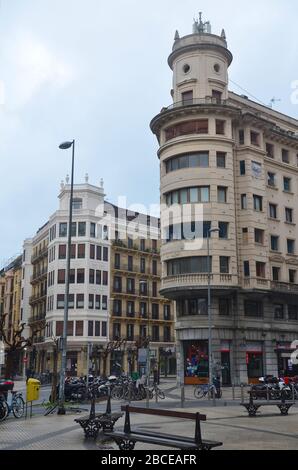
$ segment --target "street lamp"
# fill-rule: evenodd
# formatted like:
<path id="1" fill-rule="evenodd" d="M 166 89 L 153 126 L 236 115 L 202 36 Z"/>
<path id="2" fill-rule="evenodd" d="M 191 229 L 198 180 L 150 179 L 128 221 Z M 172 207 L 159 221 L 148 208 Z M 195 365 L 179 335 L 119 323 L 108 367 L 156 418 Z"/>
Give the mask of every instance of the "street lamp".
<path id="1" fill-rule="evenodd" d="M 66 282 L 64 304 L 64 321 L 63 325 L 62 348 L 62 358 L 60 375 L 59 396 L 59 401 L 58 414 L 63 415 L 65 414 L 64 400 L 65 380 L 66 369 L 67 359 L 67 337 L 68 315 L 69 293 L 69 278 L 70 270 L 71 248 L 72 224 L 73 198 L 74 169 L 74 168 L 75 140 L 63 143 L 58 147 L 63 150 L 68 149 L 72 147 L 72 158 L 71 181 L 71 187 L 69 209 L 68 239 L 67 250 L 66 277 Z"/>
<path id="2" fill-rule="evenodd" d="M 212 344 L 212 327 L 211 304 L 211 277 L 210 254 L 210 237 L 211 233 L 216 232 L 220 232 L 220 228 L 215 228 L 213 229 L 209 229 L 207 233 L 207 260 L 208 282 L 208 346 L 209 368 L 209 385 L 212 385 L 213 381 L 213 365 Z"/>

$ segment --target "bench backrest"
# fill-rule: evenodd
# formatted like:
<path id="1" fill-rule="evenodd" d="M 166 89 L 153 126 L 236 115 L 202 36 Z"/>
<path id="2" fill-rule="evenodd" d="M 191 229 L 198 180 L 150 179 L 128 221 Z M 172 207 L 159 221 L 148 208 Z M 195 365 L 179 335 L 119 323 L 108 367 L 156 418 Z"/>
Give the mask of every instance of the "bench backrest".
<path id="1" fill-rule="evenodd" d="M 202 443 L 201 429 L 200 425 L 200 421 L 206 421 L 207 417 L 199 413 L 190 413 L 159 409 L 153 409 L 137 407 L 127 406 L 121 406 L 121 410 L 125 412 L 125 417 L 124 432 L 127 434 L 131 433 L 130 418 L 130 413 L 137 413 L 158 416 L 163 416 L 176 418 L 187 419 L 195 420 L 196 424 L 195 429 L 194 441 L 198 444 Z"/>
<path id="2" fill-rule="evenodd" d="M 193 413 L 174 411 L 170 410 L 158 409 L 152 409 L 139 407 L 135 407 L 126 405 L 127 406 L 121 406 L 121 410 L 123 411 L 127 411 L 127 410 L 131 413 L 137 413 L 150 415 L 170 417 L 177 418 L 195 420 L 199 419 L 199 421 L 206 421 L 207 417 L 205 415 L 198 413 Z"/>

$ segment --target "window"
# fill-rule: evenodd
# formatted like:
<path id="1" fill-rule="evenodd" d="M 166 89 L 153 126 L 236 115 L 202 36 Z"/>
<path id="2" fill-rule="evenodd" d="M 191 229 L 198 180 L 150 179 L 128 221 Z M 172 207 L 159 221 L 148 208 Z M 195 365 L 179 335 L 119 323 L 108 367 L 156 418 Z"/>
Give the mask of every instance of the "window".
<path id="1" fill-rule="evenodd" d="M 147 296 L 148 294 L 148 289 L 147 280 L 146 282 L 144 281 L 140 281 L 139 288 L 140 295 L 143 295 Z"/>
<path id="2" fill-rule="evenodd" d="M 98 245 L 96 247 L 96 258 L 97 260 L 101 260 L 102 256 L 102 247 Z"/>
<path id="3" fill-rule="evenodd" d="M 114 268 L 116 269 L 120 269 L 120 254 L 118 253 L 116 253 L 114 259 Z"/>
<path id="4" fill-rule="evenodd" d="M 66 245 L 59 245 L 59 259 L 66 259 Z"/>
<path id="5" fill-rule="evenodd" d="M 153 275 L 157 275 L 157 262 L 158 261 L 154 260 L 152 262 L 152 273 Z"/>
<path id="6" fill-rule="evenodd" d="M 256 262 L 256 277 L 265 279 L 266 277 L 266 264 L 262 262 Z"/>
<path id="7" fill-rule="evenodd" d="M 283 178 L 284 190 L 284 191 L 289 192 L 291 191 L 291 178 L 285 177 Z"/>
<path id="8" fill-rule="evenodd" d="M 168 321 L 171 320 L 171 306 L 167 304 L 165 304 L 164 307 L 164 313 L 163 311 L 164 316 L 164 320 Z"/>
<path id="9" fill-rule="evenodd" d="M 83 328 L 84 322 L 82 321 L 76 321 L 75 326 L 75 335 L 78 336 L 83 336 Z"/>
<path id="10" fill-rule="evenodd" d="M 61 269 L 59 270 L 58 271 L 58 284 L 65 284 L 65 269 Z"/>
<path id="11" fill-rule="evenodd" d="M 255 301 L 245 300 L 244 303 L 244 308 L 245 316 L 254 317 L 262 317 L 263 315 L 263 303 L 260 301 Z"/>
<path id="12" fill-rule="evenodd" d="M 95 321 L 95 337 L 99 337 L 100 335 L 100 321 Z"/>
<path id="13" fill-rule="evenodd" d="M 289 208 L 286 208 L 285 211 L 286 218 L 286 222 L 291 223 L 293 223 L 293 209 Z"/>
<path id="14" fill-rule="evenodd" d="M 59 226 L 59 237 L 66 237 L 67 235 L 67 223 L 60 223 Z"/>
<path id="15" fill-rule="evenodd" d="M 102 284 L 105 286 L 109 285 L 108 284 L 108 272 L 106 271 L 104 271 L 102 272 L 103 276 Z"/>
<path id="16" fill-rule="evenodd" d="M 108 247 L 103 247 L 103 261 L 108 261 Z"/>
<path id="17" fill-rule="evenodd" d="M 221 120 L 216 120 L 216 134 L 219 135 L 224 135 L 225 133 L 225 121 Z"/>
<path id="18" fill-rule="evenodd" d="M 72 309 L 74 308 L 74 294 L 69 294 L 69 298 L 68 305 L 69 308 Z"/>
<path id="19" fill-rule="evenodd" d="M 95 309 L 100 310 L 101 304 L 100 299 L 100 295 L 96 295 L 95 298 Z"/>
<path id="20" fill-rule="evenodd" d="M 157 320 L 159 319 L 159 304 L 157 304 L 153 303 L 152 306 L 152 319 Z"/>
<path id="21" fill-rule="evenodd" d="M 226 168 L 226 153 L 221 152 L 217 152 L 216 156 L 217 162 L 217 167 L 220 168 Z"/>
<path id="22" fill-rule="evenodd" d="M 230 314 L 230 300 L 225 298 L 219 298 L 219 315 L 222 316 L 229 316 Z"/>
<path id="23" fill-rule="evenodd" d="M 241 208 L 242 210 L 246 210 L 247 208 L 247 196 L 246 194 L 242 194 L 241 197 Z"/>
<path id="24" fill-rule="evenodd" d="M 113 305 L 113 312 L 114 316 L 121 316 L 122 314 L 122 304 L 121 300 L 114 300 Z"/>
<path id="25" fill-rule="evenodd" d="M 71 229 L 71 235 L 72 237 L 76 237 L 77 235 L 77 224 L 76 222 L 72 222 Z"/>
<path id="26" fill-rule="evenodd" d="M 84 309 L 84 294 L 77 294 L 76 299 L 76 305 L 77 309 Z"/>
<path id="27" fill-rule="evenodd" d="M 263 210 L 263 197 L 257 195 L 253 195 L 254 206 L 254 210 L 260 212 Z"/>
<path id="28" fill-rule="evenodd" d="M 158 297 L 157 287 L 157 283 L 158 282 L 154 281 L 152 283 L 152 296 L 154 297 Z"/>
<path id="29" fill-rule="evenodd" d="M 128 256 L 128 271 L 131 271 L 132 273 L 133 269 L 133 258 L 132 256 Z"/>
<path id="30" fill-rule="evenodd" d="M 79 237 L 84 236 L 86 236 L 86 222 L 79 222 L 78 225 L 78 235 Z"/>
<path id="31" fill-rule="evenodd" d="M 146 245 L 145 239 L 140 239 L 140 251 L 145 251 Z"/>
<path id="32" fill-rule="evenodd" d="M 181 94 L 182 98 L 183 105 L 189 105 L 193 104 L 193 91 L 192 90 L 184 92 Z"/>
<path id="33" fill-rule="evenodd" d="M 82 285 L 85 281 L 85 269 L 78 269 L 77 272 L 77 283 L 82 283 Z"/>
<path id="34" fill-rule="evenodd" d="M 208 134 L 208 118 L 203 120 L 196 120 L 188 121 L 181 123 L 168 127 L 165 131 L 165 140 L 167 141 L 176 137 L 184 135 L 195 134 Z"/>
<path id="35" fill-rule="evenodd" d="M 94 322 L 92 321 L 88 321 L 88 336 L 91 337 L 94 335 Z"/>
<path id="36" fill-rule="evenodd" d="M 88 307 L 90 309 L 94 309 L 94 294 L 89 294 L 89 298 Z"/>
<path id="37" fill-rule="evenodd" d="M 64 294 L 58 294 L 57 297 L 57 309 L 64 309 L 64 302 L 65 304 L 64 300 L 65 298 Z"/>
<path id="38" fill-rule="evenodd" d="M 275 204 L 269 204 L 269 217 L 273 219 L 277 219 L 277 205 Z"/>
<path id="39" fill-rule="evenodd" d="M 140 314 L 141 318 L 146 318 L 147 316 L 147 304 L 144 302 L 140 302 Z"/>
<path id="40" fill-rule="evenodd" d="M 132 324 L 128 324 L 127 327 L 127 340 L 129 341 L 133 341 L 134 339 L 134 325 Z"/>
<path id="41" fill-rule="evenodd" d="M 166 163 L 166 171 L 167 173 L 178 170 L 188 168 L 205 167 L 209 167 L 209 152 L 196 152 L 198 153 L 183 154 L 169 159 Z"/>
<path id="42" fill-rule="evenodd" d="M 273 281 L 279 281 L 280 277 L 280 268 L 278 267 L 272 267 L 272 275 Z"/>
<path id="43" fill-rule="evenodd" d="M 277 319 L 283 319 L 284 317 L 284 306 L 281 304 L 275 304 L 274 307 L 274 318 Z"/>
<path id="44" fill-rule="evenodd" d="M 90 259 L 95 259 L 95 245 L 91 244 L 90 245 Z"/>
<path id="45" fill-rule="evenodd" d="M 107 310 L 107 307 L 108 299 L 106 295 L 103 295 L 102 298 L 102 308 L 103 310 Z"/>
<path id="46" fill-rule="evenodd" d="M 128 247 L 129 249 L 133 249 L 133 238 L 132 240 L 129 236 L 127 242 L 128 243 Z"/>
<path id="47" fill-rule="evenodd" d="M 264 243 L 264 230 L 259 229 L 255 229 L 255 243 L 263 245 Z"/>
<path id="48" fill-rule="evenodd" d="M 289 164 L 290 163 L 289 156 L 289 151 L 286 149 L 282 149 L 282 162 Z"/>
<path id="49" fill-rule="evenodd" d="M 177 300 L 176 304 L 177 312 L 178 316 L 183 316 L 204 315 L 208 315 L 207 300 L 204 298 L 189 298 L 191 299 Z"/>
<path id="50" fill-rule="evenodd" d="M 208 259 L 206 255 L 201 257 L 197 257 L 183 258 L 175 260 L 168 261 L 167 264 L 168 272 L 168 276 L 175 275 L 183 274 L 200 273 L 208 273 Z M 210 271 L 212 271 L 212 257 L 210 257 Z"/>
<path id="51" fill-rule="evenodd" d="M 226 203 L 227 201 L 227 189 L 228 188 L 219 186 L 217 189 L 218 201 L 220 203 Z"/>
<path id="52" fill-rule="evenodd" d="M 273 174 L 275 173 L 269 172 L 267 174 L 267 182 L 268 186 L 275 187 L 276 185 L 275 180 L 275 176 L 277 175 Z"/>
<path id="53" fill-rule="evenodd" d="M 279 237 L 277 236 L 271 236 L 271 250 L 274 251 L 278 251 L 279 249 Z"/>
<path id="54" fill-rule="evenodd" d="M 289 239 L 287 239 L 287 253 L 290 254 L 294 254 L 295 252 L 295 240 Z"/>
<path id="55" fill-rule="evenodd" d="M 147 329 L 146 325 L 140 325 L 140 337 L 142 338 L 146 338 L 147 336 Z"/>
<path id="56" fill-rule="evenodd" d="M 107 322 L 102 322 L 102 336 L 105 337 L 107 336 Z"/>
<path id="57" fill-rule="evenodd" d="M 173 204 L 184 204 L 202 202 L 209 202 L 210 194 L 209 196 L 210 190 L 209 186 L 204 187 L 197 187 L 187 188 L 167 193 L 166 198 L 167 205 L 169 206 Z"/>
<path id="58" fill-rule="evenodd" d="M 212 98 L 214 98 L 217 104 L 220 104 L 221 102 L 222 96 L 222 92 L 221 92 L 217 90 L 212 90 Z M 219 63 L 214 65 L 214 70 L 218 73 L 220 69 Z"/>
<path id="59" fill-rule="evenodd" d="M 240 175 L 245 175 L 246 173 L 246 165 L 244 160 L 243 160 L 241 161 L 240 162 Z"/>
<path id="60" fill-rule="evenodd" d="M 62 336 L 63 334 L 63 321 L 56 321 L 56 336 Z"/>
<path id="61" fill-rule="evenodd" d="M 71 259 L 75 259 L 76 257 L 76 246 L 77 245 L 73 244 L 71 246 Z"/>
<path id="62" fill-rule="evenodd" d="M 298 309 L 297 305 L 288 305 L 288 319 L 290 320 L 294 320 L 294 321 L 298 320 Z"/>
<path id="63" fill-rule="evenodd" d="M 244 261 L 244 276 L 246 277 L 250 277 L 250 265 L 249 261 Z"/>
<path id="64" fill-rule="evenodd" d="M 145 273 L 146 269 L 146 262 L 145 258 L 141 258 L 140 261 L 140 271 L 141 273 Z"/>
<path id="65" fill-rule="evenodd" d="M 82 199 L 76 198 L 74 198 L 73 201 L 73 210 L 77 210 L 82 209 L 83 202 Z"/>
<path id="66" fill-rule="evenodd" d="M 244 145 L 245 141 L 245 135 L 244 130 L 239 130 L 239 145 Z"/>
<path id="67" fill-rule="evenodd" d="M 101 283 L 101 272 L 100 270 L 96 270 L 96 285 L 100 285 Z M 108 284 L 103 284 L 106 285 Z"/>
<path id="68" fill-rule="evenodd" d="M 79 244 L 78 247 L 78 258 L 80 259 L 84 259 L 85 257 L 85 244 Z"/>
<path id="69" fill-rule="evenodd" d="M 266 143 L 266 148 L 267 156 L 274 159 L 274 145 L 269 143 Z"/>
<path id="70" fill-rule="evenodd" d="M 228 274 L 229 272 L 229 263 L 230 259 L 229 257 L 225 257 L 221 256 L 220 259 L 220 273 L 223 274 Z"/>
<path id="71" fill-rule="evenodd" d="M 251 140 L 251 144 L 255 146 L 260 146 L 260 134 L 253 131 L 251 131 L 250 134 Z"/>
<path id="72" fill-rule="evenodd" d="M 295 284 L 296 282 L 296 270 L 289 270 L 289 283 Z"/>
<path id="73" fill-rule="evenodd" d="M 74 284 L 75 282 L 75 269 L 71 269 L 70 271 L 69 280 L 70 284 Z"/>
<path id="74" fill-rule="evenodd" d="M 220 222 L 218 223 L 219 233 L 219 238 L 222 239 L 228 239 L 229 223 L 225 222 Z"/>
<path id="75" fill-rule="evenodd" d="M 157 341 L 158 343 L 159 339 L 159 326 L 153 325 L 152 328 L 152 341 Z"/>
<path id="76" fill-rule="evenodd" d="M 135 305 L 134 301 L 128 301 L 127 304 L 127 316 L 130 317 L 134 317 L 135 315 Z"/>
<path id="77" fill-rule="evenodd" d="M 95 280 L 95 271 L 94 269 L 90 269 L 89 272 L 89 284 L 94 284 Z"/>
<path id="78" fill-rule="evenodd" d="M 95 238 L 96 234 L 96 224 L 94 223 L 90 223 L 90 236 L 91 238 Z"/>

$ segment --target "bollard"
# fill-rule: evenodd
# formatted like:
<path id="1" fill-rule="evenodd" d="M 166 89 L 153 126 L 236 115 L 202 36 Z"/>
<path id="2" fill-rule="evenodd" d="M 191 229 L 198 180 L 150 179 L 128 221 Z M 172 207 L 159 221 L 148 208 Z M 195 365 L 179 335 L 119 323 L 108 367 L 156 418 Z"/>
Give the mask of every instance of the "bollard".
<path id="1" fill-rule="evenodd" d="M 185 398 L 185 389 L 183 384 L 181 387 L 181 408 L 184 408 Z"/>

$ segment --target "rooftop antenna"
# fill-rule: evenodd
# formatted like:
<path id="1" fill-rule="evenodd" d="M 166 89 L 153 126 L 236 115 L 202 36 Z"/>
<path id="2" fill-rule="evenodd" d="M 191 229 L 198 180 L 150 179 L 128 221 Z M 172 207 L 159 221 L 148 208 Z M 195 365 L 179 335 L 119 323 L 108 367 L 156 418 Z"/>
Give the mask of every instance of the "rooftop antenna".
<path id="1" fill-rule="evenodd" d="M 279 102 L 283 100 L 273 97 L 270 101 L 269 107 L 272 108 L 273 108 L 273 105 L 277 102 Z"/>

